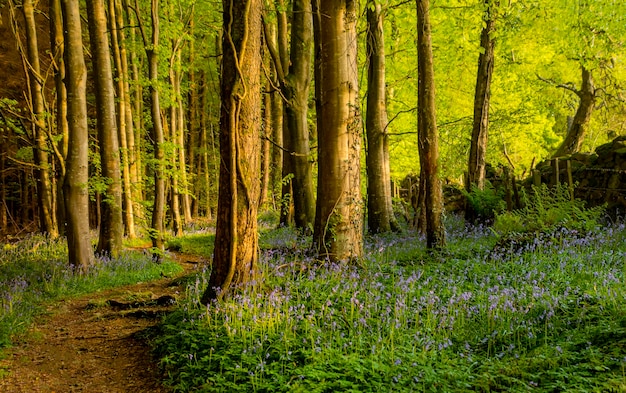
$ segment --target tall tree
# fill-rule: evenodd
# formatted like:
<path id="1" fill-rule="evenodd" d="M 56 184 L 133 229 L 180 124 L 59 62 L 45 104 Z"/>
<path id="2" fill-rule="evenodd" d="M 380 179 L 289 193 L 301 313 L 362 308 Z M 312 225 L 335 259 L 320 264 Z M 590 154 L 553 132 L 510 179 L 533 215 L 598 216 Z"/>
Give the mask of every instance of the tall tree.
<path id="1" fill-rule="evenodd" d="M 68 107 L 69 145 L 66 176 L 64 182 L 64 194 L 67 217 L 67 234 L 69 263 L 85 272 L 95 259 L 91 245 L 89 230 L 89 198 L 87 186 L 88 180 L 88 127 L 86 86 L 87 72 L 83 54 L 83 48 L 80 9 L 78 0 L 62 0 L 62 4 L 64 27 L 66 76 Z"/>
<path id="2" fill-rule="evenodd" d="M 386 91 L 384 33 L 382 5 L 376 0 L 368 0 L 367 9 L 367 38 L 368 82 L 366 123 L 367 145 L 366 163 L 367 171 L 367 186 L 368 228 L 370 233 L 389 232 L 392 228 L 397 230 L 397 224 L 394 217 L 392 203 L 387 125 Z"/>
<path id="3" fill-rule="evenodd" d="M 467 191 L 470 191 L 472 186 L 476 186 L 480 191 L 484 188 L 489 119 L 489 109 L 491 93 L 491 84 L 494 66 L 495 39 L 493 36 L 495 32 L 495 14 L 498 4 L 493 0 L 485 0 L 485 11 L 483 19 L 483 27 L 481 33 L 480 49 L 474 99 L 474 105 L 473 124 L 468 167 Z"/>
<path id="4" fill-rule="evenodd" d="M 32 134 L 35 145 L 34 155 L 36 167 L 37 190 L 40 225 L 42 231 L 54 237 L 58 235 L 58 228 L 54 212 L 52 186 L 50 175 L 49 151 L 44 96 L 43 92 L 44 76 L 41 72 L 34 4 L 32 0 L 23 0 L 22 8 L 25 24 L 26 48 L 26 61 L 24 62 L 30 87 L 30 98 Z"/>
<path id="5" fill-rule="evenodd" d="M 258 254 L 257 216 L 260 188 L 258 179 L 260 174 L 260 141 L 259 136 L 261 120 L 260 92 L 261 88 L 260 75 L 261 56 L 260 49 L 262 0 L 223 0 L 223 56 L 221 88 L 220 143 L 220 153 L 221 157 L 216 235 L 212 269 L 207 289 L 201 299 L 205 304 L 212 300 L 224 296 L 228 291 L 249 281 L 257 266 Z"/>
<path id="6" fill-rule="evenodd" d="M 581 88 L 578 90 L 567 84 L 559 86 L 575 93 L 579 98 L 579 104 L 575 115 L 572 121 L 568 126 L 567 133 L 558 150 L 554 153 L 553 157 L 559 157 L 575 153 L 579 151 L 583 142 L 590 119 L 595 105 L 596 91 L 594 84 L 592 72 L 584 66 L 581 66 L 582 81 Z"/>
<path id="7" fill-rule="evenodd" d="M 358 72 L 357 67 L 356 0 L 315 0 L 313 4 L 315 47 L 315 75 L 318 140 L 318 157 L 319 161 L 316 211 L 313 240 L 315 246 L 321 255 L 332 260 L 343 260 L 360 257 L 362 253 L 362 202 L 360 184 L 360 174 L 361 132 L 358 98 Z"/>
<path id="8" fill-rule="evenodd" d="M 293 0 L 292 5 L 290 52 L 289 68 L 285 69 L 279 53 L 272 49 L 271 40 L 267 41 L 274 56 L 275 69 L 279 78 L 282 93 L 285 98 L 285 109 L 286 127 L 284 128 L 283 141 L 288 154 L 284 156 L 288 168 L 292 171 L 293 177 L 291 185 L 292 198 L 294 206 L 294 219 L 296 227 L 306 232 L 313 226 L 315 202 L 312 179 L 312 172 L 310 159 L 309 134 L 307 117 L 310 80 L 311 52 L 313 39 L 311 9 L 311 2 L 307 0 Z M 279 43 L 288 39 L 279 35 Z M 286 35 L 286 27 L 278 31 Z M 284 14 L 279 16 L 284 19 Z M 286 24 L 282 22 L 280 27 Z"/>
<path id="9" fill-rule="evenodd" d="M 89 33 L 93 64 L 95 88 L 97 127 L 102 170 L 102 174 L 107 184 L 106 192 L 102 206 L 99 239 L 97 249 L 98 253 L 117 256 L 122 248 L 123 231 L 122 208 L 122 191 L 119 150 L 118 133 L 115 108 L 115 92 L 111 62 L 111 56 L 107 31 L 107 20 L 105 10 L 104 0 L 87 0 L 86 4 L 87 8 Z"/>
<path id="10" fill-rule="evenodd" d="M 154 160 L 154 198 L 152 209 L 151 227 L 149 232 L 154 251 L 153 258 L 160 261 L 164 248 L 165 205 L 166 201 L 165 188 L 165 159 L 164 145 L 165 141 L 163 123 L 161 115 L 160 94 L 158 85 L 159 77 L 159 38 L 160 34 L 159 5 L 159 0 L 151 0 L 150 17 L 152 31 L 150 40 L 148 40 L 144 25 L 139 14 L 139 7 L 136 0 L 134 10 L 137 14 L 137 19 L 148 61 L 148 71 L 150 98 L 150 112 L 152 123 L 152 137 Z"/>
<path id="11" fill-rule="evenodd" d="M 418 37 L 417 41 L 418 59 L 418 146 L 420 157 L 420 192 L 423 196 L 424 203 L 422 207 L 425 216 L 427 248 L 436 249 L 445 247 L 445 232 L 443 221 L 444 208 L 441 182 L 439 178 L 439 154 L 438 133 L 436 121 L 435 98 L 435 85 L 431 38 L 431 29 L 429 13 L 430 9 L 430 0 L 416 0 L 417 8 L 417 29 Z"/>

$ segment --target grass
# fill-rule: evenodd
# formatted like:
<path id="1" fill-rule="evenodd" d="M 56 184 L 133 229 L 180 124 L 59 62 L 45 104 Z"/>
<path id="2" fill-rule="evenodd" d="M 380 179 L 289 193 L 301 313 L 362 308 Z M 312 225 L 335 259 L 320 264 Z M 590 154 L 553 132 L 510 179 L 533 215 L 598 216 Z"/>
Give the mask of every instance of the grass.
<path id="1" fill-rule="evenodd" d="M 263 233 L 260 243 L 263 247 L 257 281 L 227 300 L 203 306 L 198 303 L 208 278 L 207 272 L 196 275 L 187 288 L 187 300 L 165 320 L 153 342 L 175 392 L 377 392 L 570 391 L 577 392 L 626 391 L 626 289 L 625 285 L 626 233 L 625 225 L 613 225 L 591 233 L 558 229 L 534 237 L 523 243 L 500 243 L 488 228 L 465 229 L 459 222 L 448 223 L 450 244 L 445 258 L 432 258 L 424 249 L 422 240 L 406 234 L 368 238 L 364 261 L 358 266 L 320 263 L 301 251 L 308 241 L 285 229 Z"/>
<path id="2" fill-rule="evenodd" d="M 11 344 L 13 338 L 27 329 L 36 316 L 44 312 L 46 304 L 53 301 L 98 291 L 103 289 L 156 279 L 163 275 L 171 275 L 181 270 L 177 264 L 167 261 L 161 264 L 156 264 L 151 261 L 151 256 L 138 252 L 124 252 L 118 259 L 98 258 L 96 264 L 84 275 L 77 275 L 67 261 L 67 247 L 64 239 L 52 239 L 39 235 L 31 235 L 16 243 L 0 244 L 0 349 Z"/>

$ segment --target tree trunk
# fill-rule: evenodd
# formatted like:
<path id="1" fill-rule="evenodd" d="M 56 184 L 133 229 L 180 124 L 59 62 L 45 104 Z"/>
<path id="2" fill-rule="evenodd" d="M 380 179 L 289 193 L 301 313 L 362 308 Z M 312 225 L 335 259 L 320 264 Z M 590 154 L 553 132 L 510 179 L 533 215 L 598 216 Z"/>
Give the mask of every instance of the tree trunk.
<path id="1" fill-rule="evenodd" d="M 160 261 L 164 248 L 165 195 L 164 150 L 164 133 L 161 115 L 160 99 L 158 85 L 158 57 L 156 49 L 159 43 L 159 29 L 158 0 L 151 0 L 151 17 L 152 29 L 151 46 L 146 48 L 146 52 L 148 60 L 148 70 L 150 83 L 149 87 L 151 102 L 152 135 L 155 164 L 153 169 L 154 175 L 154 199 L 152 211 L 152 215 L 150 235 L 154 251 L 153 258 Z"/>
<path id="2" fill-rule="evenodd" d="M 315 37 L 315 68 L 319 166 L 316 210 L 314 230 L 314 245 L 322 257 L 332 260 L 344 260 L 362 257 L 362 202 L 360 184 L 360 150 L 361 134 L 358 91 L 357 46 L 355 0 L 315 0 L 313 10 Z"/>
<path id="3" fill-rule="evenodd" d="M 87 186 L 88 180 L 88 127 L 86 86 L 87 72 L 83 54 L 80 8 L 78 0 L 62 0 L 64 25 L 66 76 L 68 105 L 69 145 L 67 161 L 67 170 L 64 185 L 64 193 L 67 216 L 67 234 L 69 263 L 85 273 L 90 265 L 94 263 L 94 255 L 90 240 L 89 225 L 89 198 Z"/>
<path id="4" fill-rule="evenodd" d="M 117 103 L 118 107 L 117 113 L 118 119 L 118 140 L 120 145 L 123 200 L 123 216 L 124 224 L 128 238 L 136 238 L 134 218 L 134 207 L 132 193 L 133 184 L 136 184 L 131 177 L 130 162 L 128 140 L 128 132 L 132 132 L 132 120 L 128 116 L 129 99 L 128 88 L 128 69 L 124 66 L 125 48 L 123 41 L 123 34 L 120 10 L 116 5 L 114 0 L 109 0 L 110 27 L 113 55 L 115 66 L 118 97 Z"/>
<path id="5" fill-rule="evenodd" d="M 490 95 L 491 82 L 494 68 L 494 58 L 495 40 L 492 38 L 495 31 L 495 10 L 491 0 L 485 0 L 485 4 L 487 8 L 484 18 L 485 23 L 481 33 L 481 51 L 479 55 L 477 77 L 475 89 L 474 105 L 473 126 L 468 167 L 468 178 L 467 191 L 471 191 L 472 184 L 483 191 L 485 183 L 485 170 L 488 135 Z"/>
<path id="6" fill-rule="evenodd" d="M 495 41 L 493 35 L 495 31 L 495 9 L 497 5 L 491 0 L 485 0 L 486 11 L 484 17 L 484 24 L 481 34 L 481 51 L 479 55 L 474 101 L 473 125 L 468 164 L 468 172 L 466 188 L 467 192 L 471 192 L 473 186 L 480 190 L 484 190 L 486 174 L 486 159 L 488 139 L 490 92 L 495 56 L 494 57 Z M 477 217 L 472 205 L 466 202 L 465 219 L 473 223 Z"/>
<path id="7" fill-rule="evenodd" d="M 285 146 L 290 154 L 284 158 L 291 161 L 290 166 L 293 171 L 292 192 L 294 207 L 294 220 L 296 227 L 305 232 L 310 232 L 314 221 L 315 211 L 315 200 L 313 188 L 311 163 L 309 159 L 310 155 L 308 124 L 307 120 L 311 62 L 312 34 L 311 0 L 294 0 L 293 4 L 289 72 L 283 79 L 282 88 L 286 101 L 285 111 L 287 126 L 284 135 Z"/>
<path id="8" fill-rule="evenodd" d="M 579 151 L 586 135 L 586 130 L 594 108 L 596 91 L 591 71 L 583 66 L 581 67 L 582 79 L 581 89 L 573 91 L 580 97 L 580 102 L 573 120 L 568 129 L 567 135 L 557 151 L 553 156 L 553 158 L 569 155 Z"/>
<path id="9" fill-rule="evenodd" d="M 393 215 L 389 159 L 387 127 L 385 62 L 383 17 L 381 4 L 373 0 L 369 0 L 367 7 L 367 47 L 368 69 L 367 111 L 366 116 L 367 147 L 366 162 L 367 177 L 368 229 L 370 233 L 389 232 L 392 228 L 397 229 L 397 224 Z"/>
<path id="10" fill-rule="evenodd" d="M 417 5 L 418 55 L 418 143 L 421 170 L 420 175 L 420 193 L 424 193 L 424 206 L 426 217 L 426 232 L 427 248 L 432 249 L 439 249 L 445 247 L 445 231 L 442 219 L 444 210 L 443 203 L 442 188 L 438 173 L 439 169 L 439 158 L 438 135 L 436 120 L 435 101 L 435 88 L 429 13 L 429 0 L 416 0 Z"/>
<path id="11" fill-rule="evenodd" d="M 104 0 L 87 0 L 88 25 L 94 73 L 97 125 L 102 172 L 103 177 L 107 183 L 107 189 L 102 208 L 99 238 L 97 249 L 98 253 L 117 257 L 122 247 L 123 233 L 122 208 L 122 191 L 118 135 L 115 108 L 115 91 L 111 63 Z"/>
<path id="12" fill-rule="evenodd" d="M 223 57 L 221 87 L 222 102 L 220 120 L 220 161 L 219 196 L 215 244 L 212 269 L 207 289 L 201 300 L 206 305 L 210 300 L 222 297 L 231 290 L 248 282 L 256 269 L 258 257 L 257 213 L 258 209 L 260 162 L 259 128 L 261 123 L 260 88 L 261 0 L 223 0 Z"/>
<path id="13" fill-rule="evenodd" d="M 65 235 L 65 227 L 66 217 L 63 191 L 63 187 L 66 170 L 66 160 L 68 152 L 68 143 L 69 135 L 67 115 L 67 96 L 66 87 L 64 82 L 65 76 L 64 50 L 63 23 L 61 5 L 61 0 L 51 0 L 49 12 L 50 22 L 50 34 L 56 95 L 56 111 L 55 115 L 56 127 L 56 134 L 60 137 L 55 149 L 57 161 L 56 190 L 56 220 L 60 235 Z"/>
<path id="14" fill-rule="evenodd" d="M 27 67 L 26 71 L 30 85 L 30 97 L 32 105 L 32 114 L 33 136 L 35 143 L 35 149 L 34 156 L 36 169 L 38 205 L 41 231 L 53 237 L 58 236 L 58 229 L 53 208 L 53 199 L 50 175 L 49 151 L 45 117 L 45 105 L 43 91 L 43 77 L 40 71 L 39 49 L 37 35 L 37 29 L 35 20 L 34 5 L 32 0 L 24 0 L 22 6 L 25 24 Z"/>

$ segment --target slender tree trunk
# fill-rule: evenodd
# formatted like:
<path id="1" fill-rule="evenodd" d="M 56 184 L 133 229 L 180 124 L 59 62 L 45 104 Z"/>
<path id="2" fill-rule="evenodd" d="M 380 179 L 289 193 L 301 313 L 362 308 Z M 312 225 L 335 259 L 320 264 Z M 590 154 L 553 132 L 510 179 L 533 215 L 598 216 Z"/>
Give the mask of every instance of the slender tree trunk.
<path id="1" fill-rule="evenodd" d="M 370 233 L 387 232 L 398 227 L 393 214 L 388 146 L 387 123 L 385 65 L 384 36 L 382 6 L 374 0 L 369 0 L 367 7 L 367 19 L 368 23 L 367 36 L 368 76 L 367 109 L 366 119 L 367 145 L 366 163 L 367 175 L 368 229 Z"/>
<path id="2" fill-rule="evenodd" d="M 485 0 L 485 4 L 487 8 L 484 18 L 484 25 L 481 34 L 481 51 L 479 55 L 477 77 L 475 90 L 474 105 L 473 128 L 470 149 L 468 168 L 468 179 L 467 190 L 470 191 L 472 186 L 476 186 L 480 190 L 484 189 L 485 181 L 485 170 L 488 135 L 490 95 L 491 82 L 494 68 L 494 58 L 495 40 L 493 37 L 495 30 L 495 10 L 496 4 L 492 4 L 493 0 Z"/>
<path id="3" fill-rule="evenodd" d="M 421 171 L 420 175 L 421 181 L 420 193 L 424 193 L 424 205 L 426 217 L 426 233 L 427 247 L 431 249 L 438 249 L 445 247 L 445 232 L 443 221 L 444 208 L 441 182 L 439 178 L 439 159 L 438 136 L 435 106 L 435 89 L 429 13 L 430 4 L 429 0 L 416 0 L 417 5 L 418 55 L 418 143 Z"/>
<path id="4" fill-rule="evenodd" d="M 120 165 L 118 134 L 115 109 L 115 91 L 111 63 L 104 0 L 86 0 L 89 32 L 95 83 L 97 126 L 102 170 L 102 174 L 107 183 L 107 189 L 102 207 L 99 240 L 96 252 L 117 257 L 122 247 L 123 233 L 122 206 L 122 187 Z"/>
<path id="5" fill-rule="evenodd" d="M 262 4 L 261 0 L 223 0 L 223 61 L 221 85 L 220 154 L 221 159 L 217 226 L 212 270 L 207 289 L 202 298 L 204 305 L 212 299 L 220 298 L 233 288 L 247 283 L 256 269 L 258 257 L 257 215 L 259 190 L 259 129 L 261 121 L 260 101 L 261 29 L 261 14 Z"/>
<path id="6" fill-rule="evenodd" d="M 87 72 L 83 54 L 80 8 L 78 0 L 62 0 L 64 25 L 67 92 L 68 103 L 69 147 L 67 162 L 67 171 L 64 184 L 64 193 L 67 216 L 67 234 L 69 263 L 85 272 L 94 261 L 94 255 L 90 240 L 89 225 L 89 198 L 87 186 L 88 180 L 88 129 L 86 84 Z"/>
<path id="7" fill-rule="evenodd" d="M 200 140 L 202 155 L 202 161 L 204 180 L 204 193 L 203 204 L 205 211 L 205 218 L 212 221 L 211 200 L 211 193 L 210 168 L 209 151 L 210 149 L 207 126 L 207 107 L 208 93 L 206 73 L 202 73 L 201 78 L 200 100 L 201 100 L 200 108 L 202 108 L 200 112 L 200 127 L 201 131 Z"/>
<path id="8" fill-rule="evenodd" d="M 293 4 L 289 72 L 284 78 L 283 85 L 283 94 L 287 100 L 285 110 L 287 125 L 284 142 L 286 148 L 290 153 L 288 157 L 294 173 L 292 187 L 294 210 L 294 219 L 296 227 L 306 232 L 310 231 L 314 222 L 315 210 L 315 204 L 310 157 L 309 134 L 307 117 L 310 79 L 312 41 L 313 37 L 312 28 L 311 5 L 310 0 L 294 0 Z"/>
<path id="9" fill-rule="evenodd" d="M 113 55 L 115 66 L 115 74 L 117 86 L 117 99 L 118 140 L 121 156 L 122 191 L 123 197 L 123 220 L 127 235 L 130 239 L 136 237 L 134 217 L 134 207 L 132 193 L 133 181 L 131 178 L 128 139 L 129 124 L 133 120 L 128 118 L 128 111 L 127 111 L 129 95 L 127 89 L 128 85 L 127 81 L 128 79 L 127 70 L 123 64 L 123 56 L 122 49 L 126 46 L 121 42 L 122 34 L 122 27 L 118 13 L 120 11 L 116 5 L 116 0 L 109 0 L 109 22 Z M 130 129 L 132 133 L 132 125 Z"/>
<path id="10" fill-rule="evenodd" d="M 184 222 L 189 224 L 192 220 L 191 209 L 191 199 L 189 191 L 189 185 L 187 169 L 187 144 L 185 138 L 185 121 L 184 114 L 185 112 L 181 89 L 182 79 L 183 75 L 182 70 L 182 48 L 179 48 L 176 54 L 175 72 L 174 74 L 176 82 L 175 86 L 176 104 L 177 109 L 176 113 L 178 117 L 176 134 L 178 149 L 178 158 L 179 166 L 178 170 L 180 177 L 179 191 L 181 202 L 181 209 L 183 214 Z"/>
<path id="11" fill-rule="evenodd" d="M 579 151 L 585 138 L 586 132 L 595 104 L 596 90 L 593 79 L 592 72 L 582 65 L 581 69 L 582 77 L 582 84 L 580 90 L 571 90 L 580 97 L 579 105 L 573 120 L 568 129 L 566 137 L 553 157 L 559 157 L 569 155 Z"/>
<path id="12" fill-rule="evenodd" d="M 56 197 L 56 218 L 60 234 L 65 236 L 65 227 L 66 217 L 63 191 L 63 187 L 66 170 L 66 160 L 68 152 L 68 144 L 69 134 L 67 116 L 67 96 L 66 87 L 64 82 L 65 76 L 64 50 L 63 23 L 61 4 L 61 0 L 51 0 L 49 12 L 50 22 L 50 34 L 56 95 L 56 111 L 55 115 L 56 127 L 56 134 L 60 137 L 55 150 L 57 160 Z"/>
<path id="13" fill-rule="evenodd" d="M 157 261 L 161 259 L 161 255 L 164 251 L 164 237 L 165 207 L 166 199 L 165 201 L 164 144 L 165 140 L 161 114 L 160 98 L 158 86 L 158 57 L 156 49 L 159 44 L 159 0 L 151 0 L 151 17 L 152 29 L 151 46 L 146 48 L 146 52 L 148 60 L 148 71 L 150 83 L 149 87 L 151 102 L 152 135 L 155 164 L 153 169 L 154 175 L 154 200 L 152 210 L 152 215 L 150 235 L 153 247 L 155 250 L 154 257 Z"/>
<path id="14" fill-rule="evenodd" d="M 45 116 L 45 105 L 43 91 L 43 76 L 40 69 L 39 50 L 33 0 L 23 0 L 22 9 L 25 22 L 27 67 L 26 71 L 29 79 L 33 132 L 35 143 L 35 162 L 36 166 L 38 203 L 41 231 L 53 237 L 58 236 L 58 229 L 53 208 L 52 186 L 50 176 L 49 150 Z"/>
<path id="15" fill-rule="evenodd" d="M 270 145 L 271 131 L 272 133 L 271 124 L 271 94 L 269 93 L 271 89 L 270 83 L 267 81 L 263 99 L 263 127 L 262 150 L 261 155 L 262 159 L 261 164 L 261 189 L 259 199 L 259 206 L 263 209 L 266 207 L 269 191 L 271 166 L 270 157 L 271 146 Z"/>
<path id="16" fill-rule="evenodd" d="M 360 184 L 360 153 L 361 131 L 358 98 L 357 43 L 356 28 L 356 5 L 354 0 L 315 0 L 313 11 L 315 30 L 315 64 L 319 170 L 318 175 L 317 201 L 314 230 L 314 244 L 320 254 L 332 260 L 343 260 L 362 257 L 362 202 Z"/>

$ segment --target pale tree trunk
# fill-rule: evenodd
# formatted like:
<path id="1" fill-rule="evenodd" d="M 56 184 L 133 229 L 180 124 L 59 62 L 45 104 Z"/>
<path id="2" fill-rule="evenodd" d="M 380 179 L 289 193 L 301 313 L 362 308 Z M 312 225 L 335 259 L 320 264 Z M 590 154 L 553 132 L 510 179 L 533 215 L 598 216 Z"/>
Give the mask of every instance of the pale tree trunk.
<path id="1" fill-rule="evenodd" d="M 417 8 L 417 22 L 418 38 L 417 42 L 418 56 L 418 143 L 421 170 L 420 174 L 421 182 L 420 193 L 424 193 L 424 211 L 426 219 L 426 240 L 428 249 L 439 249 L 445 247 L 445 231 L 443 223 L 444 208 L 441 182 L 439 178 L 439 158 L 438 135 L 436 122 L 435 99 L 435 87 L 429 14 L 429 0 L 416 0 Z"/>
<path id="2" fill-rule="evenodd" d="M 97 249 L 98 253 L 117 257 L 122 247 L 123 233 L 122 206 L 122 187 L 120 165 L 118 134 L 115 109 L 115 91 L 111 63 L 104 0 L 86 0 L 90 42 L 94 74 L 98 139 L 101 160 L 102 174 L 108 185 L 102 206 L 99 239 Z"/>
<path id="3" fill-rule="evenodd" d="M 185 140 L 185 120 L 184 116 L 185 110 L 185 105 L 182 98 L 181 87 L 183 74 L 182 69 L 182 47 L 176 51 L 175 76 L 176 83 L 175 88 L 177 113 L 178 118 L 177 123 L 176 137 L 178 148 L 178 158 L 179 166 L 178 170 L 180 177 L 179 192 L 182 203 L 181 208 L 183 214 L 184 222 L 189 224 L 192 220 L 191 209 L 191 199 L 189 191 L 189 186 L 187 168 L 187 153 L 186 155 L 187 144 Z"/>
<path id="4" fill-rule="evenodd" d="M 245 284 L 251 279 L 256 269 L 258 258 L 257 213 L 258 209 L 260 162 L 259 130 L 261 121 L 260 93 L 261 37 L 261 0 L 223 0 L 223 61 L 221 85 L 220 154 L 221 159 L 219 185 L 219 195 L 216 234 L 212 268 L 207 289 L 202 298 L 204 305 L 213 299 L 220 298 L 233 289 Z"/>
<path id="5" fill-rule="evenodd" d="M 56 157 L 58 166 L 56 180 L 56 218 L 60 235 L 65 235 L 65 227 L 66 217 L 63 191 L 63 187 L 66 170 L 66 160 L 68 152 L 68 144 L 69 134 L 67 118 L 67 96 L 66 87 L 64 82 L 65 76 L 64 50 L 63 23 L 61 5 L 61 0 L 51 0 L 49 12 L 50 22 L 50 34 L 56 95 L 56 111 L 55 115 L 56 127 L 56 135 L 60 136 L 59 140 L 54 150 Z"/>
<path id="6" fill-rule="evenodd" d="M 366 167 L 368 181 L 367 185 L 368 229 L 370 233 L 376 233 L 387 232 L 398 228 L 393 213 L 388 145 L 387 124 L 386 93 L 384 35 L 382 7 L 378 1 L 369 0 L 367 6 L 367 20 L 368 24 L 367 33 L 368 82 L 366 124 L 367 142 Z"/>
<path id="7" fill-rule="evenodd" d="M 484 25 L 481 34 L 481 51 L 479 55 L 477 76 L 475 89 L 473 125 L 468 165 L 468 172 L 466 190 L 471 193 L 472 187 L 476 187 L 480 190 L 484 190 L 486 173 L 486 159 L 488 140 L 489 110 L 491 91 L 491 84 L 494 67 L 495 40 L 492 36 L 495 32 L 495 9 L 498 5 L 491 0 L 485 0 L 486 10 L 484 18 Z M 472 206 L 468 203 L 466 207 L 466 219 L 473 222 L 476 217 Z"/>
<path id="8" fill-rule="evenodd" d="M 45 116 L 45 105 L 43 91 L 43 76 L 40 69 L 39 50 L 33 0 L 23 0 L 22 8 L 25 24 L 26 48 L 26 71 L 30 86 L 30 99 L 33 133 L 35 144 L 34 158 L 36 167 L 37 190 L 40 225 L 41 231 L 53 237 L 58 236 L 58 228 L 53 207 L 52 185 L 50 175 L 49 150 Z"/>
<path id="9" fill-rule="evenodd" d="M 63 17 L 64 23 L 66 78 L 68 106 L 69 146 L 67 161 L 67 170 L 64 185 L 64 193 L 67 216 L 67 234 L 69 263 L 79 269 L 84 273 L 94 261 L 94 255 L 90 240 L 89 225 L 89 198 L 87 186 L 88 180 L 88 127 L 86 87 L 87 72 L 83 54 L 80 8 L 78 0 L 62 0 Z"/>
<path id="10" fill-rule="evenodd" d="M 209 150 L 210 150 L 207 125 L 207 105 L 208 93 L 206 73 L 201 73 L 200 106 L 200 142 L 202 154 L 202 162 L 204 182 L 204 193 L 203 204 L 205 211 L 205 218 L 212 221 L 211 200 L 211 191 L 210 169 Z"/>
<path id="11" fill-rule="evenodd" d="M 569 155 L 579 151 L 585 138 L 587 128 L 595 105 L 596 89 L 594 85 L 592 72 L 582 65 L 581 69 L 582 77 L 582 83 L 580 91 L 573 89 L 566 85 L 559 86 L 564 87 L 578 95 L 580 102 L 573 120 L 571 124 L 568 128 L 567 134 L 564 140 L 553 157 L 559 157 Z"/>
<path id="12" fill-rule="evenodd" d="M 331 260 L 347 260 L 361 257 L 363 240 L 362 203 L 360 184 L 360 151 L 361 133 L 358 90 L 357 47 L 355 0 L 316 0 L 313 9 L 315 32 L 315 64 L 319 169 L 316 210 L 313 241 L 320 255 Z"/>
<path id="13" fill-rule="evenodd" d="M 115 5 L 115 0 L 109 0 L 109 22 L 113 55 L 115 66 L 117 89 L 117 103 L 118 143 L 120 147 L 121 159 L 121 164 L 123 203 L 123 220 L 126 233 L 129 238 L 135 238 L 134 207 L 132 193 L 133 182 L 130 173 L 130 164 L 127 132 L 128 132 L 128 124 L 133 121 L 127 117 L 127 109 L 129 96 L 127 90 L 128 84 L 126 83 L 128 78 L 127 71 L 123 65 L 123 56 L 122 49 L 124 46 L 121 40 L 122 32 L 119 15 L 118 14 L 119 10 Z"/>
<path id="14" fill-rule="evenodd" d="M 180 205 L 179 183 L 178 170 L 178 155 L 175 151 L 171 158 L 171 162 L 168 161 L 168 165 L 171 165 L 170 170 L 172 174 L 170 178 L 171 203 L 170 212 L 171 212 L 173 229 L 175 236 L 182 236 L 183 232 L 183 226 Z M 165 139 L 172 141 L 177 140 L 176 133 L 178 129 L 178 124 L 177 107 L 173 104 L 170 108 L 170 130 L 169 135 L 165 135 Z M 170 67 L 170 81 L 173 85 L 174 83 L 172 79 L 173 75 L 173 71 Z M 174 84 L 173 87 L 175 89 Z"/>

